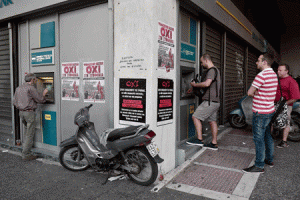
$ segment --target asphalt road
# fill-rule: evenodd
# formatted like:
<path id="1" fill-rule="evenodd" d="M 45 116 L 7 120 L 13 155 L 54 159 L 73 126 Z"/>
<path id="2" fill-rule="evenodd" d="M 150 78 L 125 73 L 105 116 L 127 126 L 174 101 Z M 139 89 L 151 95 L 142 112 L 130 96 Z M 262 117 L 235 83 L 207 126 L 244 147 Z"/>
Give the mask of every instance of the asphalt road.
<path id="1" fill-rule="evenodd" d="M 154 186 L 145 187 L 135 184 L 128 179 L 109 181 L 104 185 L 101 184 L 106 180 L 106 175 L 94 172 L 90 170 L 82 172 L 72 172 L 65 169 L 59 165 L 59 163 L 47 160 L 26 162 L 22 161 L 19 153 L 0 148 L 0 176 L 1 180 L 0 187 L 0 199 L 55 199 L 150 199 L 165 199 L 169 200 L 194 199 L 209 199 L 202 197 L 188 194 L 165 188 L 161 189 L 157 194 L 150 191 Z M 300 151 L 300 143 L 295 143 L 289 142 L 290 147 L 283 149 L 279 149 L 275 147 L 275 156 L 274 160 L 275 166 L 272 168 L 266 167 L 264 174 L 260 175 L 259 179 L 253 192 L 250 199 L 281 199 L 300 199 L 300 163 L 299 159 Z"/>

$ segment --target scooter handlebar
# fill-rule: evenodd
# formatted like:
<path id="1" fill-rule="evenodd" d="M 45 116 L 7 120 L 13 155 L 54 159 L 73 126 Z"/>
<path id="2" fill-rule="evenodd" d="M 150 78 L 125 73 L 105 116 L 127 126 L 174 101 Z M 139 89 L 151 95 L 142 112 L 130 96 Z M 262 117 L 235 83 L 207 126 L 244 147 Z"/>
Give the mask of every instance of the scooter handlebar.
<path id="1" fill-rule="evenodd" d="M 94 104 L 91 104 L 85 108 L 90 109 L 93 105 Z"/>

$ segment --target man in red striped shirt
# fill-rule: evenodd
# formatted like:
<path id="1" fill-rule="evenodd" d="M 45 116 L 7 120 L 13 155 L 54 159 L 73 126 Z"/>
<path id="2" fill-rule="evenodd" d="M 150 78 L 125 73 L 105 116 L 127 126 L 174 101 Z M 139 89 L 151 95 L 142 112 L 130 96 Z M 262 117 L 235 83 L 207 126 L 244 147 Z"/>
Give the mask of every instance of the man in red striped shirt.
<path id="1" fill-rule="evenodd" d="M 271 65 L 273 62 L 273 56 L 268 54 L 264 54 L 259 56 L 257 63 L 256 61 L 257 68 L 261 71 L 255 78 L 248 92 L 248 96 L 253 96 L 253 106 L 252 104 L 253 118 L 252 122 L 253 138 L 256 149 L 256 156 L 255 165 L 242 170 L 248 173 L 263 173 L 265 164 L 270 165 L 268 166 L 273 167 L 273 162 L 274 144 L 273 140 L 271 136 L 271 128 L 269 124 L 275 111 L 274 102 L 276 94 L 278 82 L 278 79 L 276 74 L 271 67 Z"/>

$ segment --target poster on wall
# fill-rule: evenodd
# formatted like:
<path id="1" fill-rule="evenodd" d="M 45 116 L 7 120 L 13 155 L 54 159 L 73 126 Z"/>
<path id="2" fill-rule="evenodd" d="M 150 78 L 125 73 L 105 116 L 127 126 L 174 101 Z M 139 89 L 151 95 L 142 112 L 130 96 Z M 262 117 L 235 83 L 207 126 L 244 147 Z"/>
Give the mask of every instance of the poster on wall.
<path id="1" fill-rule="evenodd" d="M 83 82 L 84 102 L 97 103 L 105 103 L 104 86 L 105 88 L 105 80 L 94 80 L 88 79 L 90 80 L 83 80 Z"/>
<path id="2" fill-rule="evenodd" d="M 158 68 L 161 69 L 165 69 L 168 73 L 169 71 L 174 69 L 174 64 L 175 58 L 174 60 L 175 46 L 175 28 L 161 22 L 158 22 Z"/>
<path id="3" fill-rule="evenodd" d="M 90 62 L 87 62 L 83 63 L 83 90 L 84 102 L 95 103 L 105 103 L 105 87 L 104 89 L 105 84 L 104 63 L 104 61 L 94 61 Z"/>
<path id="4" fill-rule="evenodd" d="M 173 100 L 174 84 L 173 80 L 169 79 L 158 79 L 158 91 L 157 100 L 158 98 L 157 105 L 157 126 L 173 123 Z"/>
<path id="5" fill-rule="evenodd" d="M 83 78 L 104 78 L 104 61 L 97 61 L 93 62 L 87 62 L 83 63 Z"/>
<path id="6" fill-rule="evenodd" d="M 64 78 L 67 77 L 79 78 L 79 62 L 66 62 L 61 64 L 61 70 L 62 70 L 61 72 L 62 76 L 60 77 Z"/>
<path id="7" fill-rule="evenodd" d="M 128 124 L 133 125 L 138 124 L 145 123 L 146 111 L 146 79 L 126 79 L 121 78 L 120 81 L 119 102 L 119 123 L 122 124 Z"/>
<path id="8" fill-rule="evenodd" d="M 80 95 L 79 90 L 80 80 L 78 79 L 62 79 L 62 100 L 77 101 L 79 101 Z"/>

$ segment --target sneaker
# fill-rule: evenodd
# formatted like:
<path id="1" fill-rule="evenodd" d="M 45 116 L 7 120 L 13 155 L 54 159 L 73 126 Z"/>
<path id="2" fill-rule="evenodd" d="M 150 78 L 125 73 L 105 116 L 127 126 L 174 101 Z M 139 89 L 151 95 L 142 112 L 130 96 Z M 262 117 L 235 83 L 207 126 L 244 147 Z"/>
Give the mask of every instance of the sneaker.
<path id="1" fill-rule="evenodd" d="M 218 150 L 218 145 L 217 144 L 213 144 L 212 142 L 208 144 L 205 144 L 204 147 L 205 147 L 212 150 Z"/>
<path id="2" fill-rule="evenodd" d="M 197 139 L 192 139 L 192 140 L 185 142 L 188 144 L 192 145 L 203 146 L 203 144 L 202 140 L 200 140 L 196 138 Z"/>
<path id="3" fill-rule="evenodd" d="M 281 141 L 277 146 L 277 148 L 284 148 L 289 146 L 286 141 Z"/>
<path id="4" fill-rule="evenodd" d="M 270 166 L 271 168 L 274 167 L 274 162 L 270 162 L 266 160 L 265 161 L 264 160 L 265 164 Z"/>
<path id="5" fill-rule="evenodd" d="M 35 160 L 39 157 L 34 155 L 30 155 L 22 158 L 23 161 L 28 161 Z"/>
<path id="6" fill-rule="evenodd" d="M 264 169 L 262 168 L 257 167 L 254 165 L 248 168 L 243 169 L 242 171 L 246 173 L 264 173 Z"/>

